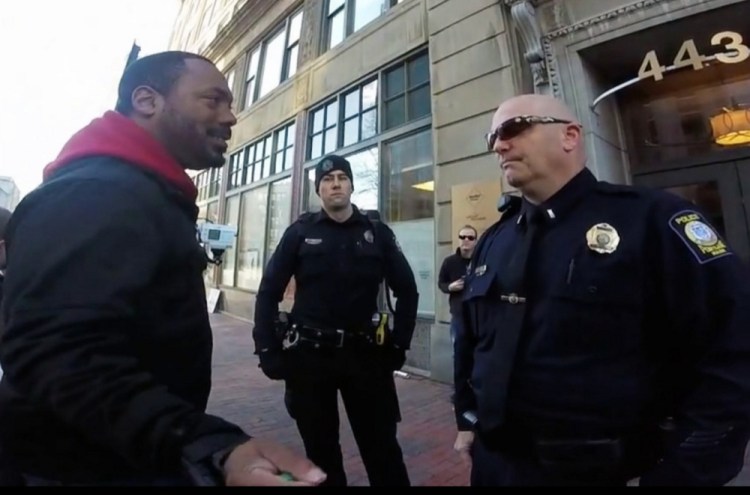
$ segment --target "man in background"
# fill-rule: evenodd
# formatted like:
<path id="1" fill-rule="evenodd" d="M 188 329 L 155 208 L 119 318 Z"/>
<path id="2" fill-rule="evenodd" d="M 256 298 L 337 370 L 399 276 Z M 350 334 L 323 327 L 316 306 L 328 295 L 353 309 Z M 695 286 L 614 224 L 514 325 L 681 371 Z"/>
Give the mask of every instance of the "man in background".
<path id="1" fill-rule="evenodd" d="M 477 231 L 472 225 L 466 225 L 458 231 L 459 246 L 455 253 L 445 258 L 440 269 L 438 279 L 438 286 L 442 292 L 449 294 L 449 301 L 451 317 L 450 331 L 451 343 L 455 342 L 456 335 L 461 324 L 461 315 L 462 297 L 464 289 L 464 278 L 477 241 Z"/>

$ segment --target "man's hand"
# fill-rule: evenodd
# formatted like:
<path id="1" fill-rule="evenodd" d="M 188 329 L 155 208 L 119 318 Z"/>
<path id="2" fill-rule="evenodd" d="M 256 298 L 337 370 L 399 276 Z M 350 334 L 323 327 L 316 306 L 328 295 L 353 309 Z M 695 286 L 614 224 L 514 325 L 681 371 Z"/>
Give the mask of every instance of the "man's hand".
<path id="1" fill-rule="evenodd" d="M 474 432 L 470 431 L 459 431 L 456 438 L 453 449 L 459 454 L 464 464 L 470 469 L 472 465 L 471 448 L 475 438 Z"/>
<path id="2" fill-rule="evenodd" d="M 224 464 L 224 470 L 226 486 L 313 486 L 318 485 L 326 479 L 326 474 L 306 458 L 294 452 L 283 445 L 260 440 L 254 438 L 236 447 L 229 455 Z M 290 477 L 281 473 L 289 473 Z"/>
<path id="3" fill-rule="evenodd" d="M 464 288 L 464 280 L 465 279 L 461 278 L 449 284 L 448 289 L 451 292 L 458 292 L 463 290 Z"/>
<path id="4" fill-rule="evenodd" d="M 282 349 L 270 349 L 268 350 L 264 350 L 259 353 L 259 365 L 263 373 L 269 378 L 273 380 L 278 380 L 286 378 L 286 357 Z"/>

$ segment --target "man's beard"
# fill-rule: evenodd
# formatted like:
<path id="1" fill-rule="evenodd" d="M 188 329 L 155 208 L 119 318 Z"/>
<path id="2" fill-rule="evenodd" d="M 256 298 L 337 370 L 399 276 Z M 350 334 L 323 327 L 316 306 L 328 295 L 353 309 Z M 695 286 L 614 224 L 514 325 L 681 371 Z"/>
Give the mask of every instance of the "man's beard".
<path id="1" fill-rule="evenodd" d="M 212 168 L 220 168 L 227 162 L 224 154 L 210 150 L 207 141 L 210 133 L 200 131 L 196 123 L 185 117 L 173 108 L 169 106 L 166 110 L 167 124 L 167 135 L 171 142 L 172 154 L 185 169 L 201 170 Z M 218 136 L 218 131 L 213 131 L 213 135 Z"/>

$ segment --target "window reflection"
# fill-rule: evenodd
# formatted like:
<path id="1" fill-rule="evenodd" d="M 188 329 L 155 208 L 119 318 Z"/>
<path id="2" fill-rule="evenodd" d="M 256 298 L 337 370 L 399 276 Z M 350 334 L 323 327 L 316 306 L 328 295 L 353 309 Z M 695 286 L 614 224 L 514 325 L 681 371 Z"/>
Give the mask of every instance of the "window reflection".
<path id="1" fill-rule="evenodd" d="M 378 148 L 375 146 L 361 152 L 346 157 L 351 165 L 353 177 L 354 191 L 352 195 L 352 201 L 358 208 L 366 210 L 373 210 L 378 209 L 379 201 L 379 157 Z"/>
<path id="2" fill-rule="evenodd" d="M 242 194 L 242 226 L 239 239 L 237 261 L 238 265 L 237 278 L 237 286 L 244 289 L 257 290 L 262 275 L 263 263 L 263 252 L 266 236 L 265 221 L 258 221 L 267 217 L 268 194 L 268 187 L 261 187 Z"/>
<path id="3" fill-rule="evenodd" d="M 284 232 L 290 223 L 291 213 L 291 201 L 292 183 L 291 178 L 280 180 L 271 184 L 270 203 L 270 209 L 268 231 L 268 236 L 266 260 L 270 258 L 278 245 Z"/>
<path id="4" fill-rule="evenodd" d="M 236 248 L 237 242 L 235 238 L 235 246 L 226 250 L 222 258 L 222 265 L 221 284 L 229 286 L 235 286 Z M 228 198 L 226 204 L 225 223 L 238 229 L 240 209 L 240 197 L 237 195 Z"/>
<path id="5" fill-rule="evenodd" d="M 388 193 L 387 208 L 385 217 L 389 225 L 393 230 L 414 273 L 420 295 L 418 309 L 420 314 L 427 315 L 434 314 L 435 275 L 434 258 L 434 180 L 431 129 L 386 144 L 384 151 L 384 166 Z"/>
<path id="6" fill-rule="evenodd" d="M 735 108 L 750 104 L 750 77 L 747 67 L 742 68 L 723 65 L 705 68 L 701 71 L 674 72 L 659 82 L 645 81 L 639 83 L 625 93 L 622 106 L 625 119 L 625 130 L 629 132 L 630 148 L 634 151 L 631 163 L 634 172 L 645 171 L 663 163 L 673 162 L 677 165 L 686 158 L 734 149 L 714 144 L 710 119 L 724 108 Z"/>

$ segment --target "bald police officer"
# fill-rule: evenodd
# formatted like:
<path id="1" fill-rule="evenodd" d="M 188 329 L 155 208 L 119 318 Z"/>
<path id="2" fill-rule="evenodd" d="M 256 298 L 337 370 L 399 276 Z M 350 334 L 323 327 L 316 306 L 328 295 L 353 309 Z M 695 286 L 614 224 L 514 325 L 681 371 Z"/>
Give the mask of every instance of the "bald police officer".
<path id="1" fill-rule="evenodd" d="M 744 264 L 694 205 L 666 192 L 598 182 L 586 168 L 582 127 L 574 115 L 562 102 L 548 96 L 522 95 L 502 103 L 494 116 L 487 144 L 497 155 L 506 180 L 523 194 L 523 201 L 486 232 L 476 249 L 465 285 L 465 327 L 456 344 L 456 409 L 459 431 L 454 448 L 472 463 L 471 485 L 622 485 L 639 476 L 641 485 L 724 485 L 741 470 L 747 441 L 750 406 L 750 277 Z"/>
<path id="2" fill-rule="evenodd" d="M 351 164 L 340 156 L 330 155 L 323 158 L 315 167 L 315 187 L 323 207 L 319 213 L 305 214 L 286 230 L 265 271 L 256 301 L 254 339 L 262 370 L 270 379 L 286 379 L 286 408 L 296 422 L 308 456 L 327 473 L 326 485 L 345 486 L 347 482 L 339 442 L 338 391 L 341 395 L 371 486 L 408 486 L 409 480 L 396 435 L 400 412 L 392 371 L 402 368 L 415 326 L 418 296 L 413 272 L 397 244 L 393 231 L 380 221 L 372 221 L 350 201 L 353 188 Z M 295 302 L 291 314 L 292 326 L 286 336 L 286 351 L 274 326 L 279 303 L 292 274 L 296 284 Z M 377 304 L 380 283 L 385 279 L 397 299 L 392 333 L 386 333 L 387 323 Z"/>

